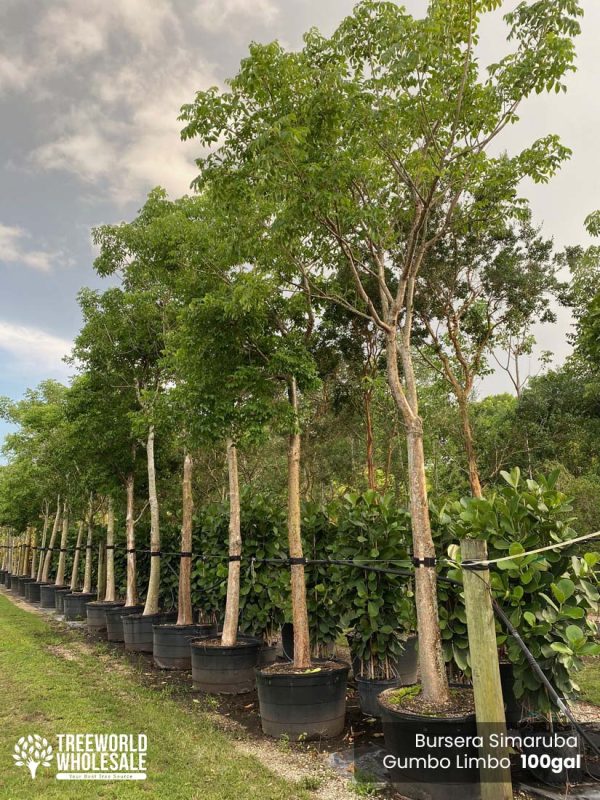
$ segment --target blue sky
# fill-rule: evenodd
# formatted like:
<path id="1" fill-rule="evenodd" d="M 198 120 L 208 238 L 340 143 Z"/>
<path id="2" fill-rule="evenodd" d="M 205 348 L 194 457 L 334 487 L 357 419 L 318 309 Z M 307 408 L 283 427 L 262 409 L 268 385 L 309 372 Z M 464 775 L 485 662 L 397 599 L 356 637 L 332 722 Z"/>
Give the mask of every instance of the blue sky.
<path id="1" fill-rule="evenodd" d="M 181 143 L 177 115 L 181 105 L 192 100 L 195 90 L 224 82 L 246 53 L 249 40 L 269 41 L 276 38 L 292 48 L 300 45 L 302 32 L 314 25 L 328 33 L 353 7 L 350 0 L 167 0 L 2 0 L 0 7 L 0 265 L 0 394 L 16 397 L 47 376 L 67 380 L 68 369 L 62 360 L 81 322 L 76 299 L 80 286 L 101 286 L 93 271 L 92 226 L 131 218 L 153 186 L 161 184 L 174 196 L 186 192 L 195 173 L 193 158 L 199 154 L 197 142 Z M 584 34 L 578 41 L 579 71 L 569 79 L 568 95 L 535 98 L 522 110 L 522 123 L 505 137 L 502 146 L 511 150 L 549 132 L 558 133 L 575 154 L 549 186 L 526 187 L 536 219 L 559 246 L 586 241 L 582 223 L 587 213 L 600 206 L 600 150 L 597 146 L 600 113 L 596 90 L 600 82 L 599 36 L 600 10 L 594 0 L 585 0 Z M 553 349 L 559 362 L 567 352 L 568 315 L 561 311 L 558 325 L 537 330 L 540 349 Z M 494 61 L 502 51 L 504 28 L 498 13 L 486 20 L 480 46 L 482 62 Z M 486 379 L 485 392 L 508 387 L 500 374 Z M 413 14 L 426 7 L 423 0 L 405 3 Z M 515 3 L 504 3 L 504 12 Z"/>

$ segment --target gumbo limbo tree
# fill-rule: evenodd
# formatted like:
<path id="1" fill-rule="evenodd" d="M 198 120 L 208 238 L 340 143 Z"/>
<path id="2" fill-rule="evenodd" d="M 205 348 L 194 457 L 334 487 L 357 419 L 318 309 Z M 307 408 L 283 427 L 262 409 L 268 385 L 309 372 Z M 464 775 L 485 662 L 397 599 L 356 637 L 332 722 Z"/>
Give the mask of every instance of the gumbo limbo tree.
<path id="1" fill-rule="evenodd" d="M 485 69 L 477 57 L 478 28 L 483 14 L 501 7 L 501 0 L 440 0 L 430 3 L 423 18 L 414 18 L 393 2 L 362 1 L 329 39 L 311 30 L 300 52 L 286 52 L 280 44 L 254 45 L 225 93 L 216 88 L 198 93 L 194 102 L 182 108 L 183 138 L 196 138 L 212 151 L 197 161 L 200 172 L 196 184 L 221 186 L 221 200 L 241 215 L 248 193 L 270 199 L 257 249 L 267 237 L 282 243 L 300 236 L 313 253 L 310 269 L 299 269 L 292 282 L 311 286 L 311 293 L 373 322 L 385 337 L 388 388 L 405 426 L 409 459 L 409 488 L 414 554 L 418 559 L 435 557 L 429 517 L 422 426 L 413 358 L 413 327 L 421 271 L 426 268 L 427 255 L 448 230 L 460 205 L 463 215 L 477 219 L 501 218 L 514 205 L 522 178 L 546 182 L 569 152 L 553 134 L 540 139 L 514 156 L 489 154 L 506 127 L 517 122 L 520 103 L 533 93 L 564 90 L 564 76 L 574 68 L 573 37 L 578 34 L 581 9 L 576 0 L 544 0 L 520 4 L 505 16 L 509 34 L 506 55 Z M 417 569 L 415 584 L 423 697 L 443 708 L 449 697 L 440 637 L 434 569 Z M 341 275 L 350 275 L 355 289 L 348 297 Z"/>
<path id="2" fill-rule="evenodd" d="M 469 402 L 477 377 L 486 373 L 489 353 L 514 337 L 522 337 L 534 322 L 552 322 L 555 318 L 549 304 L 558 287 L 555 263 L 552 259 L 552 241 L 543 239 L 531 224 L 527 209 L 514 209 L 521 220 L 510 222 L 501 221 L 489 230 L 485 230 L 483 219 L 478 225 L 463 217 L 458 209 L 452 225 L 429 251 L 418 278 L 415 305 L 415 319 L 422 326 L 425 340 L 417 345 L 421 356 L 448 384 L 457 401 L 466 456 L 470 488 L 474 497 L 482 497 L 482 489 Z"/>
<path id="3" fill-rule="evenodd" d="M 155 430 L 160 396 L 164 388 L 164 374 L 161 363 L 164 339 L 164 308 L 158 304 L 153 292 L 129 291 L 116 288 L 101 294 L 87 290 L 80 293 L 80 302 L 84 318 L 84 325 L 75 342 L 74 357 L 111 395 L 124 393 L 135 398 L 135 405 L 127 417 L 131 427 L 128 439 L 131 444 L 129 467 L 125 477 L 127 501 L 126 517 L 127 551 L 135 549 L 135 456 L 140 440 L 145 441 L 148 479 L 148 492 L 151 517 L 151 536 L 150 547 L 153 552 L 160 552 L 159 506 L 156 485 L 155 454 Z M 151 614 L 158 612 L 160 569 L 160 557 L 152 557 L 149 582 L 144 613 Z M 135 553 L 128 552 L 128 574 L 127 605 L 136 605 L 135 576 Z"/>

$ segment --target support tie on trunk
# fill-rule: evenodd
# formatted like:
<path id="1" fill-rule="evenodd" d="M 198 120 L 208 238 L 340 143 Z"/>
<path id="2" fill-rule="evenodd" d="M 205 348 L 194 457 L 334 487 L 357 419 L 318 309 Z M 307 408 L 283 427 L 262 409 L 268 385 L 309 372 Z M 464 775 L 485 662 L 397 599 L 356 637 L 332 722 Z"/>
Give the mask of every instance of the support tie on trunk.
<path id="1" fill-rule="evenodd" d="M 230 563 L 233 562 L 241 562 L 242 558 L 241 555 L 229 555 L 228 560 Z"/>
<path id="2" fill-rule="evenodd" d="M 176 554 L 177 555 L 181 558 L 192 558 L 194 554 L 190 551 L 182 551 Z"/>
<path id="3" fill-rule="evenodd" d="M 305 557 L 291 557 L 287 560 L 290 566 L 299 565 L 306 565 L 307 561 Z"/>
<path id="4" fill-rule="evenodd" d="M 434 557 L 428 557 L 420 558 L 414 557 L 410 560 L 412 560 L 413 565 L 417 568 L 425 567 L 428 568 L 435 568 L 438 560 Z"/>

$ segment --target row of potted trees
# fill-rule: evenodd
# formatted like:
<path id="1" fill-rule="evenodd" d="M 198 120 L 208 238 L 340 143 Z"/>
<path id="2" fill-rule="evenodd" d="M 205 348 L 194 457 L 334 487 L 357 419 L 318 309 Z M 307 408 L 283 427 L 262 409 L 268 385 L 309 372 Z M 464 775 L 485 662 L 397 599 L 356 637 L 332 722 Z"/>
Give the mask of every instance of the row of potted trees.
<path id="1" fill-rule="evenodd" d="M 335 735 L 343 729 L 348 665 L 336 661 L 334 646 L 342 633 L 347 633 L 363 711 L 393 718 L 396 731 L 395 697 L 405 710 L 411 704 L 406 690 L 396 687 L 417 682 L 412 581 L 400 575 L 362 569 L 374 565 L 404 568 L 409 566 L 410 517 L 389 497 L 370 492 L 362 494 L 347 493 L 323 509 L 307 503 L 303 508 L 304 553 L 313 562 L 307 570 L 306 593 L 312 648 L 310 667 L 273 663 L 274 634 L 286 620 L 292 619 L 282 561 L 287 555 L 280 532 L 286 528 L 283 513 L 262 497 L 243 503 L 244 515 L 235 524 L 244 529 L 245 554 L 230 550 L 228 563 L 218 551 L 229 515 L 214 505 L 200 511 L 197 522 L 201 542 L 194 541 L 189 500 L 184 500 L 177 613 L 143 614 L 143 606 L 128 598 L 122 603 L 115 599 L 115 581 L 132 585 L 118 576 L 123 559 L 114 560 L 114 525 L 97 566 L 98 600 L 88 598 L 85 604 L 89 628 L 106 631 L 109 639 L 123 641 L 128 649 L 150 652 L 162 668 L 191 668 L 197 688 L 215 692 L 247 691 L 257 682 L 264 732 L 275 736 Z M 574 673 L 582 657 L 598 652 L 590 613 L 598 609 L 597 554 L 562 550 L 503 562 L 492 572 L 492 587 L 549 677 L 565 696 L 577 690 Z M 543 544 L 574 538 L 569 500 L 556 489 L 555 478 L 524 482 L 517 471 L 505 476 L 504 486 L 486 498 L 471 498 L 446 505 L 438 514 L 435 534 L 440 553 L 447 553 L 451 562 L 460 558 L 455 544 L 469 532 L 487 538 L 490 556 L 516 555 Z M 440 583 L 439 600 L 446 659 L 468 676 L 470 669 L 466 631 L 460 586 Z M 548 711 L 547 701 L 516 644 L 498 628 L 498 647 L 512 667 L 512 678 L 505 687 L 515 700 L 518 717 L 523 701 L 536 711 Z M 221 611 L 234 564 L 239 585 L 235 643 L 224 645 Z M 37 570 L 30 541 L 20 547 L 16 571 L 28 571 L 25 592 Z M 56 582 L 39 586 L 54 593 L 56 604 L 83 600 L 84 593 L 59 590 L 60 560 L 65 548 L 61 547 Z M 84 546 L 81 525 L 71 565 L 71 586 L 77 571 L 78 548 L 84 547 L 90 574 L 92 547 Z M 460 583 L 461 569 L 445 564 L 438 568 Z M 64 517 L 56 515 L 50 542 L 63 530 Z M 192 547 L 207 556 L 201 560 L 190 559 Z M 203 609 L 196 621 L 191 618 L 193 604 Z M 6 547 L 0 579 L 7 580 Z M 474 724 L 470 715 L 464 724 Z"/>

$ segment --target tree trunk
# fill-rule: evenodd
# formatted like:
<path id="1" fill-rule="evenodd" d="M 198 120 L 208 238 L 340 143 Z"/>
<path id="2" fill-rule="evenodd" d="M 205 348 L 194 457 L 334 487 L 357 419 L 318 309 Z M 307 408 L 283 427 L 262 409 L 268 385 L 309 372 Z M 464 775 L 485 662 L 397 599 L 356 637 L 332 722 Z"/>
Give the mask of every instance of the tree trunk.
<path id="1" fill-rule="evenodd" d="M 104 596 L 106 588 L 106 574 L 105 551 L 105 543 L 100 540 L 98 547 L 97 576 L 97 590 L 96 595 L 99 600 Z"/>
<path id="2" fill-rule="evenodd" d="M 127 560 L 127 585 L 125 606 L 134 606 L 138 604 L 137 585 L 137 577 L 135 543 L 134 493 L 134 475 L 132 473 L 127 476 L 126 485 L 126 538 Z"/>
<path id="3" fill-rule="evenodd" d="M 297 385 L 294 377 L 290 383 L 288 394 L 294 417 L 294 429 L 288 439 L 288 542 L 290 558 L 295 560 L 303 558 L 301 534 L 300 477 L 301 453 L 301 439 L 299 423 Z M 291 595 L 294 632 L 294 666 L 298 669 L 306 669 L 310 667 L 310 643 L 304 563 L 291 564 Z"/>
<path id="4" fill-rule="evenodd" d="M 90 594 L 92 585 L 92 556 L 93 534 L 93 515 L 92 498 L 90 498 L 87 522 L 87 535 L 84 570 L 84 580 L 82 592 Z"/>
<path id="5" fill-rule="evenodd" d="M 44 560 L 48 529 L 49 527 L 49 503 L 45 500 L 44 511 L 44 519 L 40 552 L 37 575 L 36 578 L 37 582 L 41 582 L 42 576 L 42 572 L 44 564 Z"/>
<path id="6" fill-rule="evenodd" d="M 435 549 L 431 532 L 426 481 L 422 423 L 418 413 L 416 383 L 410 350 L 406 346 L 402 353 L 404 375 L 407 387 L 404 393 L 398 369 L 398 353 L 397 330 L 387 336 L 387 364 L 388 382 L 393 399 L 403 417 L 406 429 L 408 458 L 409 492 L 414 558 L 421 559 L 435 557 Z M 449 703 L 449 690 L 442 648 L 437 601 L 437 581 L 435 567 L 415 567 L 415 598 L 419 644 L 419 662 L 423 699 L 434 704 L 440 709 Z"/>
<path id="7" fill-rule="evenodd" d="M 192 490 L 193 460 L 191 454 L 186 453 L 184 459 L 182 489 L 182 518 L 181 549 L 182 553 L 190 554 L 192 549 L 193 511 L 193 494 Z M 180 567 L 178 597 L 178 612 L 177 625 L 189 625 L 193 623 L 193 617 L 191 595 L 191 555 L 181 555 L 180 560 Z"/>
<path id="8" fill-rule="evenodd" d="M 80 556 L 83 538 L 84 520 L 79 520 L 78 527 L 77 537 L 71 573 L 70 590 L 73 592 L 77 591 L 79 580 L 79 570 Z"/>
<path id="9" fill-rule="evenodd" d="M 114 560 L 114 532 L 115 524 L 114 509 L 112 497 L 108 497 L 107 522 L 106 547 L 106 590 L 104 598 L 105 603 L 115 601 L 116 590 L 115 585 Z M 99 595 L 98 600 L 102 599 Z"/>
<path id="10" fill-rule="evenodd" d="M 458 393 L 457 397 L 467 461 L 470 487 L 472 495 L 477 498 L 482 498 L 482 490 L 479 473 L 470 417 L 469 408 L 468 397 Z"/>
<path id="11" fill-rule="evenodd" d="M 229 482 L 229 501 L 230 509 L 229 532 L 229 556 L 227 593 L 225 615 L 222 638 L 222 646 L 232 646 L 236 644 L 239 619 L 240 574 L 241 568 L 240 558 L 242 550 L 240 501 L 237 456 L 237 450 L 235 444 L 229 439 L 227 445 L 227 455 Z"/>
<path id="12" fill-rule="evenodd" d="M 48 581 L 49 574 L 53 551 L 55 546 L 56 538 L 60 522 L 60 495 L 57 501 L 57 508 L 49 543 L 48 548 L 45 555 L 41 578 L 43 583 L 47 583 Z"/>
<path id="13" fill-rule="evenodd" d="M 369 489 L 376 490 L 376 484 L 374 458 L 374 438 L 373 434 L 372 405 L 372 390 L 367 388 L 364 392 L 365 425 L 366 427 L 366 457 L 368 485 Z"/>
<path id="14" fill-rule="evenodd" d="M 65 571 L 66 555 L 69 527 L 69 512 L 66 500 L 63 505 L 62 533 L 60 543 L 60 549 L 58 566 L 55 585 L 60 586 L 64 586 Z"/>
<path id="15" fill-rule="evenodd" d="M 153 555 L 160 552 L 161 543 L 160 538 L 159 505 L 156 487 L 156 479 L 154 449 L 155 433 L 154 425 L 150 425 L 147 440 L 147 452 L 148 486 L 151 523 L 150 546 L 150 574 L 146 601 L 143 615 L 157 614 L 159 609 L 160 573 L 160 555 Z"/>
<path id="16" fill-rule="evenodd" d="M 35 579 L 36 575 L 37 557 L 37 530 L 34 528 L 32 528 L 32 532 L 31 543 L 32 552 L 30 574 L 30 578 Z"/>

